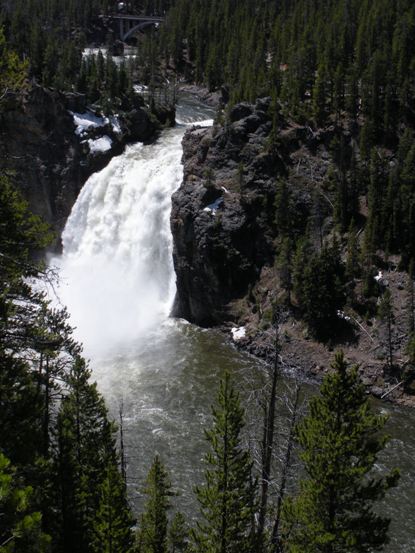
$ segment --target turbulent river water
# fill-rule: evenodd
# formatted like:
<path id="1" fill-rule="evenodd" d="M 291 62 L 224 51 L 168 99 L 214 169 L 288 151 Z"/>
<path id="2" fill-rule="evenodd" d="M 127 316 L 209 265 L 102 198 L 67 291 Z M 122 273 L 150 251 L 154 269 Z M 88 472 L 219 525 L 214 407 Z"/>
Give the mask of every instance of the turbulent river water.
<path id="1" fill-rule="evenodd" d="M 204 330 L 168 317 L 175 291 L 175 278 L 172 262 L 172 240 L 169 223 L 171 196 L 182 180 L 181 141 L 187 126 L 193 122 L 202 121 L 205 126 L 213 116 L 212 110 L 188 98 L 178 108 L 178 126 L 163 132 L 157 143 L 147 146 L 136 144 L 128 147 L 125 153 L 113 159 L 105 169 L 90 178 L 79 195 L 63 234 L 63 256 L 52 261 L 59 267 L 61 278 L 58 294 L 61 302 L 68 307 L 77 338 L 82 341 L 95 378 L 113 417 L 117 419 L 120 406 L 123 410 L 130 497 L 137 511 L 142 507 L 144 479 L 155 453 L 159 453 L 170 471 L 177 492 L 176 505 L 191 516 L 195 514 L 195 502 L 192 490 L 194 484 L 201 481 L 203 466 L 202 460 L 205 449 L 204 430 L 210 419 L 210 407 L 215 395 L 219 376 L 227 370 L 239 374 L 254 374 L 262 369 L 260 363 L 240 353 L 217 332 Z M 415 551 L 415 413 L 380 404 L 379 408 L 391 415 L 387 428 L 393 438 L 379 463 L 379 471 L 384 466 L 399 466 L 403 472 L 400 485 L 379 508 L 393 517 L 392 541 L 385 551 L 392 553 Z"/>

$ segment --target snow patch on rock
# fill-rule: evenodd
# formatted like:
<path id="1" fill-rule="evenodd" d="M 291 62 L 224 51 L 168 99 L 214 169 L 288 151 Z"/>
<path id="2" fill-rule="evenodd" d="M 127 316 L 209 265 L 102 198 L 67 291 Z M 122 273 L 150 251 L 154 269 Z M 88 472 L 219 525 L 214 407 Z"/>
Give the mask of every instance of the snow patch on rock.
<path id="1" fill-rule="evenodd" d="M 106 135 L 104 135 L 104 136 L 94 140 L 90 139 L 89 138 L 88 143 L 90 150 L 92 154 L 100 153 L 104 153 L 108 151 L 112 148 L 112 141 L 110 137 Z"/>
<path id="2" fill-rule="evenodd" d="M 246 328 L 244 327 L 238 327 L 240 328 L 235 327 L 231 329 L 231 331 L 232 337 L 234 341 L 238 341 L 246 337 Z"/>
<path id="3" fill-rule="evenodd" d="M 378 283 L 382 282 L 383 278 L 383 274 L 382 271 L 379 271 L 378 275 L 374 277 L 374 280 L 378 282 Z"/>
<path id="4" fill-rule="evenodd" d="M 108 118 L 98 116 L 90 111 L 83 113 L 70 112 L 73 117 L 76 127 L 75 134 L 81 136 L 90 129 L 95 128 L 103 127 L 109 123 Z"/>
<path id="5" fill-rule="evenodd" d="M 205 212 L 207 212 L 213 214 L 211 215 L 216 215 L 216 213 L 220 206 L 222 205 L 223 201 L 223 197 L 219 197 L 219 198 L 209 205 L 202 210 Z"/>

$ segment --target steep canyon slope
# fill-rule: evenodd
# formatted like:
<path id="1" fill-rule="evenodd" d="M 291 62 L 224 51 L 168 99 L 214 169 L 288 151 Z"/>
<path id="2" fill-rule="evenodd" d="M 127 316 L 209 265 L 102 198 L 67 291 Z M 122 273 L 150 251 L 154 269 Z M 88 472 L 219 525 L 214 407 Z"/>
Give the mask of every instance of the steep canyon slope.
<path id="1" fill-rule="evenodd" d="M 317 130 L 294 121 L 279 111 L 277 137 L 272 137 L 271 98 L 262 98 L 254 105 L 243 103 L 232 108 L 224 124 L 205 129 L 196 127 L 188 131 L 183 142 L 184 181 L 174 196 L 171 223 L 174 240 L 174 263 L 177 276 L 177 292 L 173 314 L 203 326 L 222 326 L 228 333 L 233 328 L 244 328 L 237 345 L 265 359 L 272 359 L 274 352 L 274 323 L 277 310 L 283 359 L 288 366 L 300 368 L 303 374 L 314 376 L 329 364 L 333 349 L 343 348 L 350 359 L 359 363 L 364 381 L 376 395 L 382 395 L 405 377 L 408 313 L 408 275 L 398 269 L 398 258 L 386 257 L 380 251 L 376 262 L 379 272 L 372 275 L 378 291 L 369 301 L 363 293 L 364 281 L 358 278 L 344 279 L 343 288 L 345 297 L 329 338 L 317 340 L 304 320 L 301 304 L 291 290 L 287 295 L 286 270 L 281 264 L 283 244 L 281 227 L 285 215 L 290 217 L 289 232 L 293 241 L 307 234 L 310 248 L 303 251 L 305 265 L 313 251 L 320 251 L 327 247 L 338 248 L 342 267 L 350 261 L 351 247 L 362 254 L 367 211 L 365 194 L 359 197 L 359 215 L 356 244 L 347 246 L 347 233 L 340 232 L 336 214 L 336 191 L 330 184 L 337 161 L 335 144 L 341 143 L 344 154 L 350 157 L 358 150 L 353 126 L 332 124 Z M 384 323 L 377 314 L 378 297 L 387 288 L 392 292 L 394 322 L 389 337 Z M 394 399 L 410 402 L 410 396 L 402 393 L 403 386 L 398 386 Z M 388 336 L 393 350 L 393 366 L 387 364 Z"/>

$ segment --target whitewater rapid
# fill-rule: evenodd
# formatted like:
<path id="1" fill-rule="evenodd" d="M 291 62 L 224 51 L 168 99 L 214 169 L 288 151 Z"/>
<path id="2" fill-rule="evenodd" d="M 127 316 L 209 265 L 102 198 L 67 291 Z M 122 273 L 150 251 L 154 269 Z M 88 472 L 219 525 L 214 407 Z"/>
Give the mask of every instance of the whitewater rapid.
<path id="1" fill-rule="evenodd" d="M 188 123 L 183 120 L 178 127 L 164 131 L 159 140 L 151 145 L 136 144 L 128 147 L 123 154 L 111 160 L 107 167 L 91 176 L 82 189 L 69 217 L 62 236 L 63 255 L 55 261 L 60 274 L 59 298 L 62 304 L 68 307 L 71 323 L 76 328 L 75 337 L 83 342 L 87 355 L 93 357 L 105 355 L 125 344 L 130 344 L 164 321 L 170 312 L 175 292 L 175 278 L 172 260 L 172 239 L 170 227 L 171 196 L 180 184 L 183 176 L 181 142 Z M 210 125 L 212 121 L 204 121 L 197 124 Z"/>

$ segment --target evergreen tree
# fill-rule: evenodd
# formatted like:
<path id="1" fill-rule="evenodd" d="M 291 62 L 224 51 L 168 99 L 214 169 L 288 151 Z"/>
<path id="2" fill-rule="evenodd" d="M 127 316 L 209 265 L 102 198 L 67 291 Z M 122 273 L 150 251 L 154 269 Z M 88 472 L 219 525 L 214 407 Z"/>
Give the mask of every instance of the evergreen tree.
<path id="1" fill-rule="evenodd" d="M 113 494 L 113 502 L 118 501 L 119 517 L 112 529 L 118 540 L 126 540 L 121 543 L 127 543 L 132 521 L 128 515 L 123 486 L 114 473 L 118 470 L 116 459 L 114 437 L 115 429 L 108 419 L 107 411 L 102 397 L 97 392 L 96 385 L 89 383 L 90 372 L 87 368 L 83 359 L 78 357 L 72 368 L 68 381 L 69 393 L 64 399 L 58 417 L 58 448 L 56 460 L 57 481 L 59 486 L 57 493 L 57 508 L 61 515 L 61 540 L 63 552 L 72 553 L 89 553 L 93 543 L 108 546 L 109 533 L 108 520 L 104 522 L 105 515 L 112 515 L 114 511 L 108 511 L 108 494 Z M 122 523 L 126 524 L 126 528 L 121 528 Z"/>
<path id="2" fill-rule="evenodd" d="M 105 473 L 105 477 L 100 486 L 100 496 L 98 509 L 93 519 L 93 535 L 91 553 L 132 553 L 134 550 L 134 537 L 132 532 L 133 520 L 131 513 L 126 500 L 126 490 L 125 485 L 117 465 L 116 459 L 110 458 Z"/>
<path id="3" fill-rule="evenodd" d="M 167 472 L 162 463 L 158 455 L 157 455 L 154 460 L 148 475 L 146 485 L 145 492 L 148 497 L 144 513 L 140 520 L 138 535 L 137 539 L 139 553 L 167 553 L 168 549 L 168 518 L 167 514 L 170 507 L 170 502 L 169 498 L 172 494 L 171 485 Z"/>
<path id="4" fill-rule="evenodd" d="M 304 464 L 306 478 L 302 480 L 299 495 L 285 504 L 286 547 L 287 553 L 363 553 L 380 550 L 388 540 L 389 520 L 376 513 L 373 508 L 376 501 L 383 498 L 387 490 L 396 484 L 399 475 L 394 470 L 383 476 L 377 475 L 374 470 L 378 454 L 385 446 L 387 438 L 381 434 L 387 418 L 371 413 L 369 400 L 359 379 L 357 367 L 348 370 L 343 354 L 338 352 L 332 366 L 334 370 L 324 379 L 319 396 L 311 400 L 309 413 L 297 428 L 298 441 L 302 449 L 301 458 Z"/>
<path id="5" fill-rule="evenodd" d="M 318 69 L 318 73 L 315 84 L 313 92 L 313 113 L 315 121 L 318 126 L 322 126 L 326 121 L 327 114 L 326 109 L 327 94 L 325 89 L 327 82 L 327 74 L 324 61 L 322 62 Z"/>
<path id="6" fill-rule="evenodd" d="M 33 512 L 31 508 L 31 498 L 33 491 L 31 487 L 22 486 L 16 474 L 16 469 L 12 467 L 10 462 L 0 451 L 0 553 L 45 553 L 49 551 L 50 537 L 42 532 L 42 518 L 40 512 Z"/>
<path id="7" fill-rule="evenodd" d="M 293 244 L 291 239 L 287 237 L 282 242 L 277 260 L 277 265 L 280 276 L 282 288 L 286 291 L 287 295 L 287 300 L 288 304 L 291 304 L 291 297 L 293 282 Z"/>
<path id="8" fill-rule="evenodd" d="M 36 373 L 28 360 L 34 357 L 36 367 L 36 358 L 33 349 L 33 337 L 37 330 L 36 316 L 44 301 L 42 294 L 33 291 L 26 278 L 41 277 L 41 267 L 33 263 L 30 258 L 30 252 L 47 245 L 49 237 L 47 226 L 29 212 L 27 204 L 5 176 L 0 175 L 0 419 L 2 452 L 6 454 L 13 464 L 18 466 L 34 463 L 42 443 L 41 428 L 43 396 Z"/>
<path id="9" fill-rule="evenodd" d="M 184 553 L 188 550 L 189 544 L 189 530 L 187 525 L 186 520 L 183 514 L 179 512 L 173 518 L 170 525 L 168 532 L 168 542 L 169 546 L 168 549 L 169 553 Z"/>
<path id="10" fill-rule="evenodd" d="M 354 220 L 352 220 L 349 227 L 348 236 L 347 248 L 346 269 L 346 277 L 351 280 L 355 277 L 359 275 L 360 271 L 359 252 L 359 247 L 356 229 L 354 224 Z"/>
<path id="11" fill-rule="evenodd" d="M 307 264 L 307 260 L 312 253 L 309 241 L 306 239 L 299 239 L 296 245 L 296 249 L 294 257 L 293 266 L 293 291 L 298 304 L 301 308 L 304 298 L 303 291 L 303 280 L 304 272 L 306 268 Z"/>
<path id="12" fill-rule="evenodd" d="M 306 265 L 303 273 L 300 277 L 301 303 L 304 319 L 317 338 L 328 339 L 339 321 L 338 313 L 343 307 L 346 299 L 344 287 L 344 266 L 340 258 L 337 248 L 323 248 L 322 254 L 314 254 Z"/>
<path id="13" fill-rule="evenodd" d="M 197 499 L 200 505 L 202 518 L 193 534 L 196 550 L 201 553 L 247 553 L 252 551 L 253 541 L 253 527 L 252 527 L 255 487 L 252 480 L 252 463 L 248 452 L 243 449 L 241 443 L 241 434 L 244 424 L 244 413 L 238 396 L 231 384 L 229 373 L 221 383 L 216 407 L 213 410 L 214 425 L 212 429 L 205 433 L 211 448 L 205 459 L 209 467 L 205 472 L 205 485 L 196 488 Z"/>
<path id="14" fill-rule="evenodd" d="M 27 62 L 22 62 L 16 53 L 8 47 L 4 33 L 2 28 L 0 26 L 0 109 L 3 102 L 9 93 L 21 93 L 24 89 L 26 80 L 28 76 L 28 66 Z"/>

